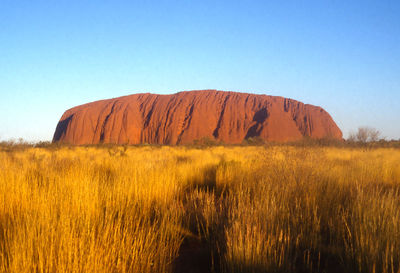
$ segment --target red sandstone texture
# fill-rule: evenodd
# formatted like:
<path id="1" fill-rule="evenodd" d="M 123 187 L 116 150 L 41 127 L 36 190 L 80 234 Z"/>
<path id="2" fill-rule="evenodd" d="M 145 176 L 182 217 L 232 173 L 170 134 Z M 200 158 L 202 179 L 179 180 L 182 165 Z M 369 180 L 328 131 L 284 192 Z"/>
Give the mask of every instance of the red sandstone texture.
<path id="1" fill-rule="evenodd" d="M 226 143 L 241 143 L 246 139 L 252 137 L 259 137 L 267 141 L 282 142 L 299 140 L 306 136 L 313 138 L 329 138 L 342 139 L 342 133 L 329 114 L 323 108 L 281 97 L 211 90 L 181 92 L 169 95 L 161 95 L 145 93 L 98 101 L 78 106 L 66 111 L 59 122 L 54 135 L 53 142 L 60 142 L 74 144 L 95 144 L 102 143 L 135 144 L 145 143 L 154 144 L 187 144 L 202 139 L 209 138 Z"/>

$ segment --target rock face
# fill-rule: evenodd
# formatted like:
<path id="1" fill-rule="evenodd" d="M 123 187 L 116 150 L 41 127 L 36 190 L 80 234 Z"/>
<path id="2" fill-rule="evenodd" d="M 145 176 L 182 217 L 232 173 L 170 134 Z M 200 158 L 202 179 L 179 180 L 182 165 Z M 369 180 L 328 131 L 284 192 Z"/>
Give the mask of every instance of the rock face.
<path id="1" fill-rule="evenodd" d="M 320 107 L 304 104 L 294 100 L 281 97 L 211 90 L 181 92 L 170 95 L 138 94 L 94 102 L 78 106 L 66 111 L 61 118 L 58 124 L 52 141 L 74 144 L 94 144 L 103 143 L 136 144 L 142 143 L 157 144 L 182 144 L 189 143 L 206 138 L 210 138 L 227 143 L 241 143 L 246 139 L 252 137 L 259 137 L 267 141 L 284 142 L 298 140 L 306 136 L 313 138 L 329 138 L 342 139 L 342 133 L 328 113 Z"/>

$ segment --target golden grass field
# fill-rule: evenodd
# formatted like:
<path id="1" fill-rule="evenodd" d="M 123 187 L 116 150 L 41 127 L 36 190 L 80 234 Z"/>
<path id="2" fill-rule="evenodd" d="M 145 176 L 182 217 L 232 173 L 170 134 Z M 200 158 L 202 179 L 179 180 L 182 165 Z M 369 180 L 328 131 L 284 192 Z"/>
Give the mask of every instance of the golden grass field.
<path id="1" fill-rule="evenodd" d="M 0 272 L 161 272 L 221 272 L 400 272 L 400 149 L 382 149 L 272 146 L 268 147 L 215 147 L 200 149 L 185 147 L 149 146 L 116 147 L 0 148 Z"/>

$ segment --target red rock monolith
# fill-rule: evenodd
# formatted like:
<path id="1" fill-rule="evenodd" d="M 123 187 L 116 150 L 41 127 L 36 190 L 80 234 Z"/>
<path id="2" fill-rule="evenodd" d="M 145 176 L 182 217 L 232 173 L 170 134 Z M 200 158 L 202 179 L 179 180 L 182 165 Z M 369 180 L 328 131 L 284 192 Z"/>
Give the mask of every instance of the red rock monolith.
<path id="1" fill-rule="evenodd" d="M 208 138 L 227 143 L 241 143 L 246 139 L 253 137 L 259 137 L 266 141 L 283 142 L 300 140 L 304 137 L 342 139 L 342 133 L 329 114 L 321 107 L 305 104 L 292 99 L 287 99 L 282 97 L 210 90 L 180 92 L 169 95 L 163 95 L 144 93 L 93 102 L 75 107 L 66 111 L 61 118 L 58 124 L 52 141 L 73 144 L 96 144 L 100 143 L 137 144 L 145 143 L 154 144 L 185 144 L 192 143 L 197 140 Z"/>

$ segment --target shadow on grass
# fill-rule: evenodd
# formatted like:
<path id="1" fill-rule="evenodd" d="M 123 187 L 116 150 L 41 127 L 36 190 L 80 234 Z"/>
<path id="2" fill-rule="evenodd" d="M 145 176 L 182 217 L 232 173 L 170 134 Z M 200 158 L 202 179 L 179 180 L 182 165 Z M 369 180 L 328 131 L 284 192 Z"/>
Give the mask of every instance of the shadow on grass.
<path id="1" fill-rule="evenodd" d="M 220 258 L 225 248 L 226 242 L 224 231 L 227 224 L 224 210 L 228 207 L 225 203 L 223 206 L 220 202 L 224 202 L 223 193 L 225 189 L 220 189 L 217 184 L 216 180 L 218 165 L 210 165 L 203 168 L 199 174 L 189 179 L 188 183 L 190 186 L 184 191 L 182 199 L 185 210 L 184 221 L 186 226 L 190 233 L 184 240 L 179 251 L 179 255 L 173 265 L 173 272 L 178 273 L 216 273 L 221 272 L 220 264 L 221 264 Z"/>
<path id="2" fill-rule="evenodd" d="M 275 265 L 273 261 L 260 264 L 249 264 L 244 261 L 234 260 L 226 260 L 227 239 L 226 230 L 229 230 L 230 224 L 228 213 L 232 208 L 229 197 L 233 189 L 221 188 L 217 181 L 217 173 L 219 167 L 223 168 L 227 163 L 221 162 L 220 164 L 207 166 L 200 173 L 189 180 L 190 187 L 186 189 L 182 199 L 185 210 L 184 220 L 191 235 L 186 237 L 180 248 L 178 257 L 173 264 L 173 273 L 234 272 L 254 273 L 261 272 L 294 272 L 298 273 L 315 272 L 324 272 L 328 273 L 341 272 L 357 272 L 356 264 L 346 258 L 344 241 L 339 230 L 335 230 L 330 224 L 332 220 L 321 216 L 320 243 L 312 248 L 307 244 L 307 240 L 299 244 L 293 241 L 287 257 Z M 323 211 L 332 211 L 322 215 L 335 215 L 334 204 L 338 203 L 350 210 L 354 198 L 350 192 L 344 191 L 334 183 L 321 183 L 320 193 L 322 199 L 317 201 Z M 293 189 L 296 195 L 307 192 L 307 186 L 299 191 Z M 336 193 L 333 197 L 323 193 L 325 193 Z M 214 213 L 212 217 L 208 216 L 211 209 Z M 295 209 L 292 215 L 297 215 Z"/>

